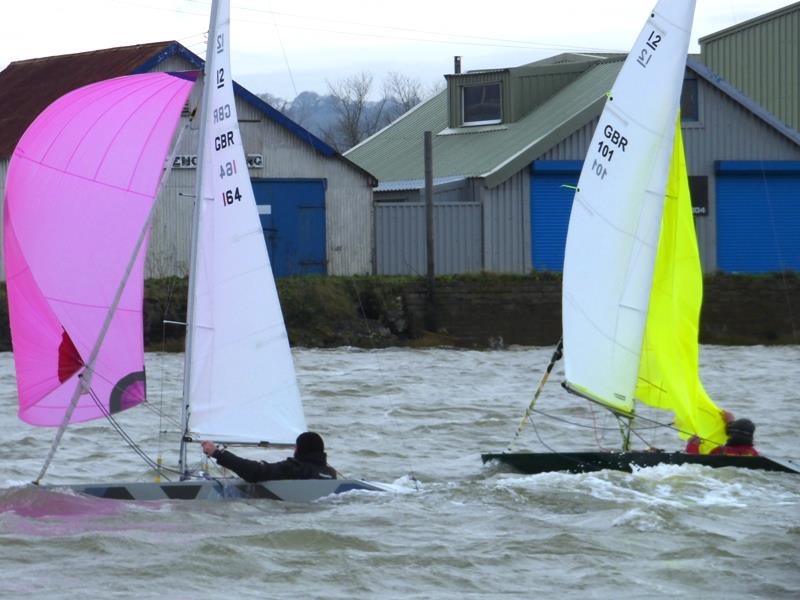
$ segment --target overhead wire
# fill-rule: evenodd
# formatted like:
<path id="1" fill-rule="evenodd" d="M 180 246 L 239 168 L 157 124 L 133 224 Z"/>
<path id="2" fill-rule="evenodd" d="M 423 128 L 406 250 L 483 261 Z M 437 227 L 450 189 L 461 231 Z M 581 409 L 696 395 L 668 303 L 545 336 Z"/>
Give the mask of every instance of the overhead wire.
<path id="1" fill-rule="evenodd" d="M 453 33 L 397 26 L 378 23 L 285 12 L 268 9 L 236 5 L 236 10 L 271 16 L 271 21 L 252 19 L 243 20 L 237 19 L 232 20 L 254 24 L 277 25 L 276 16 L 349 26 L 369 28 L 370 31 L 344 31 L 339 29 L 282 23 L 280 26 L 284 28 L 319 32 L 350 36 L 433 43 L 518 49 L 575 51 L 590 52 L 621 52 L 621 50 L 574 45 L 555 44 L 468 34 Z M 198 16 L 206 16 L 208 12 L 197 12 L 174 7 L 167 7 L 128 0 L 114 0 L 116 3 L 165 12 Z M 403 32 L 415 35 L 390 35 L 375 31 L 380 30 Z M 187 2 L 208 7 L 210 2 L 201 0 L 184 0 Z"/>

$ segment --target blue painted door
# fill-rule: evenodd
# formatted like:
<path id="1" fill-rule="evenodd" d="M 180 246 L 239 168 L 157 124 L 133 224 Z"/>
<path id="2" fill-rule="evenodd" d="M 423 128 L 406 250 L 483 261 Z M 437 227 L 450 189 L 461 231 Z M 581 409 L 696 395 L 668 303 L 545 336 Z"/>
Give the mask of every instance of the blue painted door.
<path id="1" fill-rule="evenodd" d="M 327 274 L 326 248 L 325 207 L 326 181 L 319 179 L 259 179 L 252 182 L 273 271 L 275 277 L 312 274 Z"/>
<path id="2" fill-rule="evenodd" d="M 725 272 L 761 273 L 788 270 L 800 271 L 800 161 L 721 161 L 717 166 L 716 190 L 717 224 L 717 256 L 718 268 Z"/>
<path id="3" fill-rule="evenodd" d="M 582 161 L 534 161 L 531 171 L 530 202 L 532 264 L 534 269 L 562 272 L 563 268 L 565 244 L 571 209 L 575 190 L 582 166 Z"/>

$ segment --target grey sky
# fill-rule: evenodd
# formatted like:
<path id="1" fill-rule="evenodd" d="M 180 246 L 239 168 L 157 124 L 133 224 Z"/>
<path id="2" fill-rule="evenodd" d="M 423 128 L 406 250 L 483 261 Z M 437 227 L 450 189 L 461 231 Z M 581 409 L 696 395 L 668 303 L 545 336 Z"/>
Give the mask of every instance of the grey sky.
<path id="1" fill-rule="evenodd" d="M 427 87 L 452 70 L 453 55 L 462 55 L 464 70 L 519 65 L 567 50 L 627 50 L 656 0 L 542 0 L 485 2 L 441 0 L 406 0 L 394 3 L 359 0 L 303 0 L 232 0 L 232 41 L 234 78 L 255 93 L 267 92 L 290 99 L 302 90 L 327 91 L 326 83 L 366 69 L 379 78 L 391 70 L 419 78 Z M 11 61 L 148 42 L 176 39 L 202 57 L 211 0 L 0 0 L 0 69 Z M 698 51 L 697 38 L 791 3 L 784 0 L 698 0 L 690 51 Z"/>

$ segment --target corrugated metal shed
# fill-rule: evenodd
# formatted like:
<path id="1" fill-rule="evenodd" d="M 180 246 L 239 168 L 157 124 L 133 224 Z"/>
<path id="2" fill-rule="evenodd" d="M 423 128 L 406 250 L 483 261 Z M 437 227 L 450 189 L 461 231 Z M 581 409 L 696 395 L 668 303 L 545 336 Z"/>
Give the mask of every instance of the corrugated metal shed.
<path id="1" fill-rule="evenodd" d="M 59 97 L 79 87 L 102 80 L 134 73 L 141 64 L 149 62 L 170 48 L 176 42 L 159 42 L 147 44 L 52 57 L 13 62 L 0 73 L 0 158 L 9 158 L 17 142 L 28 126 L 42 110 Z M 20 90 L 24 90 L 24 102 L 20 97 Z"/>
<path id="2" fill-rule="evenodd" d="M 480 269 L 499 272 L 526 272 L 532 268 L 532 221 L 547 215 L 532 215 L 530 164 L 535 160 L 583 160 L 608 91 L 612 86 L 624 55 L 605 56 L 565 54 L 525 67 L 516 81 L 532 95 L 532 111 L 518 121 L 475 127 L 449 127 L 448 113 L 452 113 L 453 91 L 434 97 L 349 152 L 348 156 L 379 176 L 388 199 L 397 200 L 414 180 L 421 182 L 423 130 L 434 131 L 434 173 L 437 178 L 467 177 L 464 200 L 480 203 L 482 215 L 481 237 L 482 257 Z M 759 160 L 796 160 L 800 154 L 800 135 L 696 59 L 688 58 L 686 78 L 698 80 L 698 119 L 683 123 L 689 173 L 698 185 L 708 190 L 698 205 L 706 211 L 695 219 L 704 268 L 709 272 L 717 268 L 716 193 L 715 162 L 722 159 Z M 540 102 L 525 76 L 537 72 L 544 77 L 538 80 L 544 87 L 551 86 L 552 96 Z M 377 241 L 389 263 L 391 250 L 407 256 L 406 238 L 397 238 L 396 249 Z M 511 81 L 514 68 L 479 72 L 478 83 L 502 75 Z M 568 68 L 571 76 L 578 71 L 580 75 L 562 86 L 556 74 L 558 68 Z M 419 199 L 413 190 L 404 195 L 408 203 Z M 451 77 L 451 82 L 470 81 L 459 75 Z M 406 220 L 409 229 L 414 222 Z"/>
<path id="3" fill-rule="evenodd" d="M 249 165 L 250 178 L 314 178 L 326 181 L 325 206 L 327 261 L 327 273 L 340 275 L 371 273 L 373 260 L 373 223 L 372 188 L 377 182 L 373 176 L 245 89 L 234 83 L 241 133 L 246 153 L 262 156 L 262 163 Z M 0 73 L 0 124 L 0 202 L 2 198 L 9 157 L 20 136 L 41 110 L 58 97 L 82 85 L 116 76 L 153 71 L 182 71 L 202 68 L 203 61 L 176 41 L 151 44 L 16 62 Z M 194 167 L 172 170 L 157 205 L 147 262 L 147 276 L 186 275 L 189 258 L 195 172 Z M 177 155 L 196 155 L 197 131 L 196 126 L 185 134 Z M 23 89 L 26 102 L 18 102 Z"/>
<path id="4" fill-rule="evenodd" d="M 423 131 L 428 130 L 435 132 L 433 143 L 433 169 L 436 177 L 462 176 L 483 178 L 487 187 L 494 187 L 521 170 L 535 158 L 565 137 L 588 122 L 600 112 L 605 98 L 622 64 L 619 59 L 602 60 L 589 56 L 581 64 L 585 73 L 556 93 L 518 121 L 485 126 L 450 128 L 448 122 L 448 90 L 443 91 L 408 113 L 393 124 L 347 152 L 345 156 L 377 176 L 382 181 L 419 179 L 423 163 Z M 542 67 L 548 76 L 552 76 L 552 66 Z M 568 64 L 565 68 L 575 70 L 575 64 Z"/>
<path id="5" fill-rule="evenodd" d="M 425 179 L 414 179 L 416 180 L 392 181 L 382 182 L 373 190 L 377 193 L 384 192 L 420 190 L 424 190 L 425 186 Z M 463 182 L 467 178 L 460 176 L 453 176 L 451 177 L 434 178 L 433 183 L 434 187 L 443 186 L 443 185 Z"/>
<path id="6" fill-rule="evenodd" d="M 800 131 L 800 1 L 699 39 L 703 61 L 712 69 L 795 129 Z"/>

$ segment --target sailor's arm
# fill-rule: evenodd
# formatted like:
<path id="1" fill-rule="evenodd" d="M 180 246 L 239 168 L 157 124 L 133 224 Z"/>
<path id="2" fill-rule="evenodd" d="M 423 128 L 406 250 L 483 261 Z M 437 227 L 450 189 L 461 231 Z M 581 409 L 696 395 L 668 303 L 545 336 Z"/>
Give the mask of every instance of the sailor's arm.
<path id="1" fill-rule="evenodd" d="M 223 449 L 219 448 L 212 442 L 204 441 L 202 445 L 203 452 L 208 456 L 215 459 L 220 466 L 230 470 L 246 481 L 251 482 L 263 481 L 282 478 L 275 465 L 262 461 L 251 460 L 243 458 Z"/>

